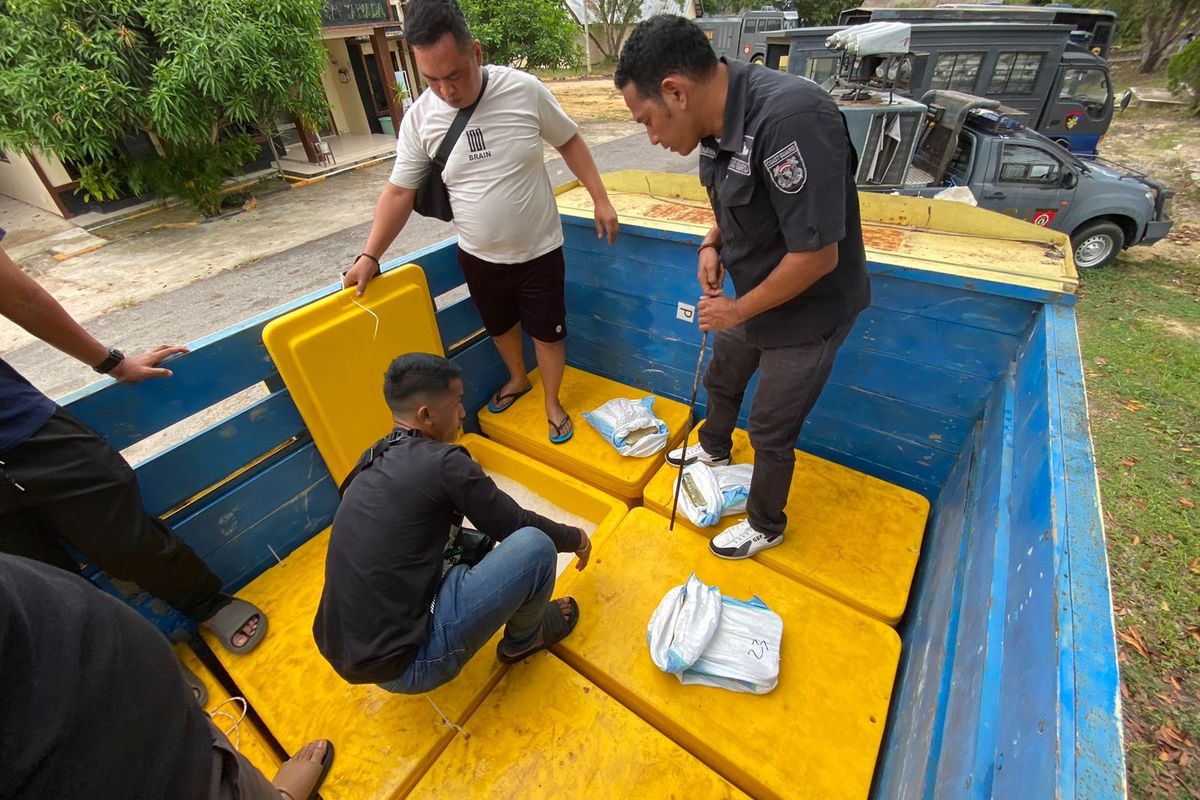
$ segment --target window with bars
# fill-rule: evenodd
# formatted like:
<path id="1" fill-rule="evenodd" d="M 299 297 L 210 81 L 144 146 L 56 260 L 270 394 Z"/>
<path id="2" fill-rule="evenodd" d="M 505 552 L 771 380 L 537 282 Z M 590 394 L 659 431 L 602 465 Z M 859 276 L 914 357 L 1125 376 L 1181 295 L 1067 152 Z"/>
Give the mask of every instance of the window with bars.
<path id="1" fill-rule="evenodd" d="M 996 66 L 989 83 L 987 93 L 991 95 L 1000 94 L 1028 94 L 1033 92 L 1043 59 L 1043 53 L 1006 52 L 999 55 Z"/>
<path id="2" fill-rule="evenodd" d="M 984 54 L 980 52 L 965 52 L 961 53 L 943 53 L 938 56 L 934 66 L 930 89 L 936 89 L 972 92 L 975 88 Z"/>
<path id="3" fill-rule="evenodd" d="M 1055 186 L 1059 184 L 1062 172 L 1061 163 L 1052 156 L 1037 148 L 1025 145 L 1005 144 L 1002 154 L 999 176 L 1000 182 L 1040 186 Z"/>

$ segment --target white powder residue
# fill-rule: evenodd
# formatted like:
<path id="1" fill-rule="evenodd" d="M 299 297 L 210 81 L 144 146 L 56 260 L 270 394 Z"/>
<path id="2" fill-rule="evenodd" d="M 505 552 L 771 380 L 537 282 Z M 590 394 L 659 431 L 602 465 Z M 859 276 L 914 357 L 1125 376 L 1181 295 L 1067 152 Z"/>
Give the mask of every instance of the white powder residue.
<path id="1" fill-rule="evenodd" d="M 596 523 L 565 510 L 518 482 L 501 474 L 485 469 L 486 474 L 491 477 L 499 489 L 508 495 L 521 507 L 564 525 L 580 528 L 590 536 L 595 531 Z M 574 558 L 572 553 L 559 553 L 557 574 L 561 574 L 570 565 Z M 477 527 L 468 519 L 465 523 L 469 528 Z"/>

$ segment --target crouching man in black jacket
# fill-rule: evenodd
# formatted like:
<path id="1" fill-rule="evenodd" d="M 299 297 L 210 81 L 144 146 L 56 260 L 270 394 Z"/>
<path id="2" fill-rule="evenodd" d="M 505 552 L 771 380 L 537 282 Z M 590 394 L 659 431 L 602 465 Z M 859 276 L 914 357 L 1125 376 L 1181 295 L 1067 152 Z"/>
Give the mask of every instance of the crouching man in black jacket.
<path id="1" fill-rule="evenodd" d="M 439 355 L 409 354 L 395 359 L 385 375 L 384 395 L 395 422 L 395 430 L 368 451 L 344 486 L 344 497 L 334 519 L 326 565 L 326 582 L 312 630 L 319 650 L 343 678 L 352 683 L 376 683 L 388 691 L 411 694 L 427 692 L 453 679 L 502 625 L 506 629 L 496 652 L 500 660 L 510 664 L 561 640 L 574 628 L 580 611 L 572 597 L 549 602 L 556 575 L 557 553 L 575 552 L 578 570 L 586 567 L 591 545 L 583 530 L 559 524 L 523 508 L 499 489 L 463 447 L 450 444 L 457 438 L 465 412 L 462 403 L 464 388 L 459 368 Z M 482 532 L 500 543 L 477 560 L 464 557 L 462 527 L 464 515 Z"/>

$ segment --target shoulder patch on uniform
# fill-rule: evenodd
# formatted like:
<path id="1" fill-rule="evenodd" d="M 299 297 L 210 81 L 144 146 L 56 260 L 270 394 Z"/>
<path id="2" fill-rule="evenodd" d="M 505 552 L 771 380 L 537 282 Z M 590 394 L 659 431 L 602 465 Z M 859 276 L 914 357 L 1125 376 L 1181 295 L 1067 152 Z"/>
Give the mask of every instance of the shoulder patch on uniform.
<path id="1" fill-rule="evenodd" d="M 793 141 L 780 150 L 764 159 L 763 164 L 775 186 L 780 190 L 786 193 L 797 193 L 805 186 L 807 175 L 806 167 L 799 150 L 797 143 Z"/>

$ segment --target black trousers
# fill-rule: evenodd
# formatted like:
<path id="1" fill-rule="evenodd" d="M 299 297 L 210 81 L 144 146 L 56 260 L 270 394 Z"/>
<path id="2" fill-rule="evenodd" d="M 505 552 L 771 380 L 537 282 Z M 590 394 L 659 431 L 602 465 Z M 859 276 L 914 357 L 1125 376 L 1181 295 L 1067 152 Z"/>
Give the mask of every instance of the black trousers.
<path id="1" fill-rule="evenodd" d="M 747 429 L 755 454 L 754 470 L 747 505 L 748 518 L 754 530 L 769 534 L 783 534 L 788 523 L 784 510 L 788 499 L 795 461 L 794 449 L 805 419 L 817 401 L 828 379 L 838 351 L 856 320 L 852 319 L 830 333 L 804 345 L 774 348 L 758 348 L 748 343 L 740 327 L 715 332 L 712 357 L 703 379 L 708 395 L 705 421 L 697 437 L 707 452 L 719 458 L 729 456 L 732 446 L 732 433 L 736 425 L 747 385 L 757 370 L 759 379 Z"/>
<path id="2" fill-rule="evenodd" d="M 34 559 L 77 573 L 80 566 L 61 545 L 65 541 L 114 578 L 131 581 L 196 621 L 205 621 L 229 601 L 220 591 L 222 582 L 184 541 L 174 534 L 167 525 L 144 510 L 135 476 L 128 464 L 106 441 L 68 412 L 59 409 L 32 437 L 0 454 L 0 551 Z"/>

